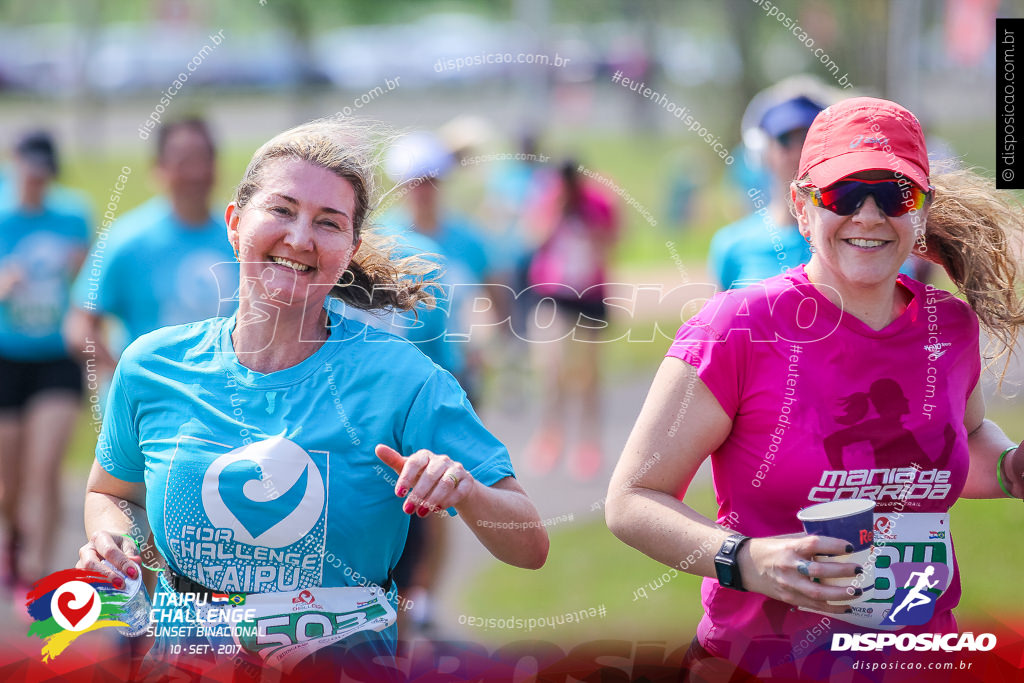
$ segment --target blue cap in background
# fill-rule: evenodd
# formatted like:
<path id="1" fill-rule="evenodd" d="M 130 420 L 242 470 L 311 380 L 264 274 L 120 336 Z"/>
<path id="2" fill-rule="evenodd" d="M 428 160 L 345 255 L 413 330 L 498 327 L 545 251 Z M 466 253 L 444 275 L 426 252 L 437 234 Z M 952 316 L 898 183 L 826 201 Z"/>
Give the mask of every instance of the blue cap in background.
<path id="1" fill-rule="evenodd" d="M 794 130 L 809 128 L 816 116 L 824 107 L 807 97 L 802 95 L 781 102 L 767 109 L 760 119 L 759 127 L 772 137 L 778 138 Z"/>

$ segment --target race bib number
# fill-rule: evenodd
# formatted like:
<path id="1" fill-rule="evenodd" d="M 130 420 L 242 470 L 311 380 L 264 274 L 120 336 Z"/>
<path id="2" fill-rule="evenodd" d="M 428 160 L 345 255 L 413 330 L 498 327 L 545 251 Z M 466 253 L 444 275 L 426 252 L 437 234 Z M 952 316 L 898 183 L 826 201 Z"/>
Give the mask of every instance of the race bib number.
<path id="1" fill-rule="evenodd" d="M 9 321 L 14 328 L 27 335 L 36 336 L 46 334 L 59 328 L 63 313 L 64 297 L 60 289 L 60 282 L 49 281 L 33 281 L 32 287 L 24 286 L 18 287 L 7 303 Z"/>
<path id="2" fill-rule="evenodd" d="M 382 631 L 396 622 L 396 613 L 381 587 L 357 587 L 312 588 L 289 592 L 246 595 L 244 604 L 236 608 L 253 617 L 235 622 L 229 611 L 207 605 L 200 607 L 199 619 L 208 624 L 229 627 L 234 641 L 241 649 L 260 658 L 265 665 L 289 671 L 302 659 L 323 648 L 338 642 L 360 631 Z"/>
<path id="3" fill-rule="evenodd" d="M 873 534 L 875 549 L 874 586 L 859 598 L 848 603 L 854 613 L 829 616 L 867 628 L 883 630 L 898 630 L 909 625 L 921 625 L 931 620 L 938 598 L 948 587 L 953 575 L 953 558 L 948 513 L 875 513 Z"/>

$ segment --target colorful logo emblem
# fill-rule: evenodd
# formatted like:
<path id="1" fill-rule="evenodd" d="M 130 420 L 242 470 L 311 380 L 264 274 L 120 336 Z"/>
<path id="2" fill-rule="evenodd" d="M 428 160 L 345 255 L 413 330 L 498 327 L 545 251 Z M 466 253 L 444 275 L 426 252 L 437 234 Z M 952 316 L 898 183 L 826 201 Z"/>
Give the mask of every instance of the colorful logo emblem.
<path id="1" fill-rule="evenodd" d="M 127 627 L 126 623 L 119 620 L 127 595 L 113 586 L 111 580 L 99 573 L 80 569 L 70 569 L 56 572 L 36 582 L 26 598 L 27 611 L 34 621 L 29 628 L 28 635 L 39 637 L 45 641 L 41 651 L 43 662 L 51 660 L 62 652 L 80 635 L 102 628 L 114 626 Z"/>
<path id="2" fill-rule="evenodd" d="M 878 538 L 889 539 L 893 538 L 892 534 L 893 530 L 893 523 L 887 516 L 880 516 L 875 520 L 874 527 L 874 533 Z"/>
<path id="3" fill-rule="evenodd" d="M 312 593 L 307 590 L 303 590 L 298 596 L 292 599 L 292 604 L 312 604 L 314 601 L 314 597 Z"/>

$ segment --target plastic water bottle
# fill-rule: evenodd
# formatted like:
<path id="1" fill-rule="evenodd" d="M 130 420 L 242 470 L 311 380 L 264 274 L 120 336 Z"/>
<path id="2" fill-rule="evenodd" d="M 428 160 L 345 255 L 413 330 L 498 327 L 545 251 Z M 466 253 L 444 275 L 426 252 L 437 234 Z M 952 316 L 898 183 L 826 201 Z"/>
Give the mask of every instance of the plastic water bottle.
<path id="1" fill-rule="evenodd" d="M 122 635 L 128 637 L 136 637 L 144 634 L 150 625 L 151 615 L 151 603 L 146 589 L 141 578 L 141 569 L 136 564 L 137 578 L 128 577 L 105 559 L 101 562 L 123 578 L 125 587 L 120 591 L 128 595 L 128 600 L 122 604 L 122 611 L 118 619 L 128 624 L 128 628 L 118 627 L 117 631 Z"/>

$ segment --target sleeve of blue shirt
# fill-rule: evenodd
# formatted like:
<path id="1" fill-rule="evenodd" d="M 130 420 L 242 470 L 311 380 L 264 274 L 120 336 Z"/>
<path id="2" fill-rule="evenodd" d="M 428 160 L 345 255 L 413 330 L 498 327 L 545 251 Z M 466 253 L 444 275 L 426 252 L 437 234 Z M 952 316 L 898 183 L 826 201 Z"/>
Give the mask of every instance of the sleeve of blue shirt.
<path id="1" fill-rule="evenodd" d="M 475 246 L 475 252 L 472 256 L 473 266 L 479 279 L 483 282 L 483 279 L 487 277 L 492 267 L 492 261 L 487 242 L 478 234 L 472 235 L 476 239 Z"/>
<path id="2" fill-rule="evenodd" d="M 73 237 L 84 247 L 88 247 L 90 238 L 90 233 L 88 219 L 87 215 L 73 215 Z"/>
<path id="3" fill-rule="evenodd" d="M 95 259 L 94 249 L 90 249 L 83 264 L 72 285 L 70 296 L 70 303 L 76 308 L 83 308 L 88 310 L 93 307 L 91 303 L 89 294 L 91 290 L 90 278 L 94 277 L 93 266 Z"/>
<path id="4" fill-rule="evenodd" d="M 86 194 L 78 190 L 58 184 L 54 184 L 50 187 L 45 200 L 46 205 L 62 213 L 79 217 L 88 225 L 93 223 L 93 208 Z"/>
<path id="5" fill-rule="evenodd" d="M 708 261 L 709 272 L 715 277 L 718 285 L 724 289 L 729 289 L 736 275 L 735 268 L 730 265 L 728 237 L 727 228 L 723 228 L 714 235 L 710 243 Z"/>
<path id="6" fill-rule="evenodd" d="M 490 486 L 507 477 L 515 476 L 506 447 L 484 427 L 457 381 L 446 371 L 435 369 L 422 386 L 409 411 L 401 439 L 401 452 L 408 457 L 420 449 L 427 449 L 438 454 L 444 454 L 461 463 L 480 484 Z"/>
<path id="7" fill-rule="evenodd" d="M 123 275 L 119 275 L 124 268 L 125 250 L 118 247 L 118 243 L 107 241 L 105 250 L 98 250 L 94 244 L 73 286 L 72 293 L 72 302 L 74 306 L 93 312 L 122 315 L 119 293 L 120 289 L 119 279 L 123 279 Z"/>
<path id="8" fill-rule="evenodd" d="M 145 463 L 144 456 L 139 446 L 139 441 L 134 419 L 135 413 L 128 398 L 125 383 L 126 368 L 135 364 L 129 357 L 123 357 L 116 367 L 110 385 L 105 413 L 96 448 L 96 458 L 105 471 L 118 479 L 129 482 L 140 482 L 144 481 Z"/>
<path id="9" fill-rule="evenodd" d="M 491 268 L 491 262 L 488 242 L 483 234 L 483 230 L 461 216 L 449 216 L 445 218 L 449 222 L 446 228 L 458 238 L 457 257 L 462 260 L 480 283 L 487 276 Z M 456 254 L 447 252 L 446 256 L 453 258 Z M 452 245 L 447 246 L 451 249 Z"/>

